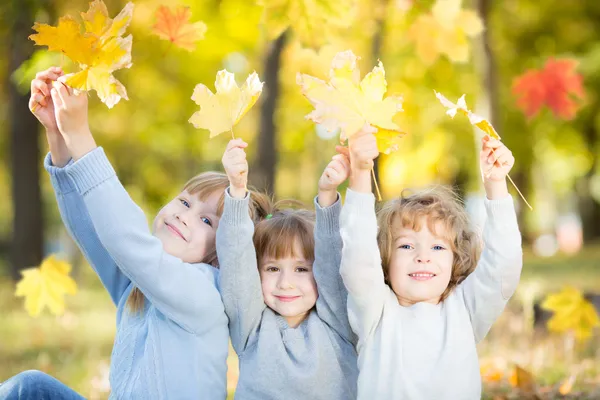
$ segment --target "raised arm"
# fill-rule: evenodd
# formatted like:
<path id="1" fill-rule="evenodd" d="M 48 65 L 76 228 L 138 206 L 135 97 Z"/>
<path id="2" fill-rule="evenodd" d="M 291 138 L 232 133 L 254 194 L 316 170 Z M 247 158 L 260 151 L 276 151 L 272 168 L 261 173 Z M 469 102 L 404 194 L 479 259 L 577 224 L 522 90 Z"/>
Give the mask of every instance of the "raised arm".
<path id="1" fill-rule="evenodd" d="M 485 206 L 487 217 L 484 227 L 483 234 L 484 246 L 480 260 L 474 272 L 457 289 L 462 291 L 463 298 L 470 315 L 476 342 L 480 341 L 485 337 L 492 325 L 503 311 L 508 300 L 514 293 L 518 284 L 523 263 L 521 236 L 518 226 L 512 196 L 508 196 L 497 200 L 485 200 Z"/>
<path id="2" fill-rule="evenodd" d="M 316 306 L 318 316 L 340 335 L 348 341 L 355 344 L 357 339 L 349 324 L 347 308 L 348 293 L 344 285 L 339 271 L 341 261 L 342 243 L 339 222 L 342 205 L 340 196 L 336 189 L 348 178 L 350 171 L 350 164 L 346 150 L 338 147 L 339 154 L 335 155 L 326 167 L 319 181 L 318 188 L 318 194 L 315 199 L 316 221 L 314 233 L 315 247 L 315 258 L 313 266 L 313 271 L 318 290 L 318 295 Z"/>
<path id="3" fill-rule="evenodd" d="M 340 272 L 344 283 L 348 291 L 348 306 L 349 320 L 352 328 L 361 341 L 367 338 L 375 329 L 382 315 L 386 296 L 389 292 L 389 288 L 385 285 L 380 254 L 377 242 L 377 223 L 374 206 L 374 197 L 371 191 L 371 180 L 370 176 L 373 160 L 378 154 L 376 140 L 371 129 L 365 129 L 351 137 L 349 141 L 351 168 L 350 186 L 347 192 L 344 206 L 341 213 L 340 225 L 343 244 Z"/>
<path id="4" fill-rule="evenodd" d="M 103 283 L 116 306 L 119 302 L 123 294 L 130 283 L 130 279 L 121 272 L 117 265 L 101 242 L 96 232 L 82 197 L 68 175 L 65 168 L 60 168 L 53 165 L 50 153 L 44 160 L 44 167 L 50 175 L 62 220 L 67 230 Z"/>
<path id="5" fill-rule="evenodd" d="M 234 199 L 226 192 L 224 209 L 217 232 L 217 251 L 220 267 L 220 288 L 224 306 L 229 319 L 229 325 L 232 344 L 237 353 L 241 354 L 245 349 L 251 334 L 259 325 L 265 306 L 253 240 L 254 226 L 249 216 L 249 192 L 243 199 Z"/>
<path id="6" fill-rule="evenodd" d="M 78 190 L 82 194 L 93 224 L 102 243 L 121 270 L 155 307 L 168 317 L 189 331 L 199 333 L 223 317 L 223 307 L 217 287 L 216 271 L 211 266 L 204 264 L 188 264 L 164 251 L 162 242 L 151 233 L 143 212 L 132 200 L 120 182 L 101 148 L 96 148 L 70 166 L 67 170 Z"/>
<path id="7" fill-rule="evenodd" d="M 229 318 L 230 335 L 233 347 L 238 354 L 242 354 L 246 348 L 250 335 L 259 326 L 263 311 L 266 307 L 264 300 L 253 240 L 254 224 L 249 215 L 250 194 L 247 190 L 248 165 L 245 150 L 247 144 L 240 139 L 234 139 L 229 142 L 222 158 L 222 162 L 230 182 L 230 187 L 226 190 L 224 208 L 217 234 L 217 252 L 221 271 L 220 278 L 220 288 L 226 312 Z"/>
<path id="8" fill-rule="evenodd" d="M 477 342 L 483 339 L 493 323 L 502 312 L 508 300 L 515 291 L 520 278 L 523 261 L 521 239 L 512 197 L 508 194 L 506 178 L 515 161 L 510 150 L 499 141 L 485 136 L 482 141 L 482 148 L 480 154 L 480 165 L 483 176 L 486 193 L 485 206 L 487 216 L 483 231 L 484 248 L 476 270 L 459 287 L 470 315 L 475 338 Z"/>

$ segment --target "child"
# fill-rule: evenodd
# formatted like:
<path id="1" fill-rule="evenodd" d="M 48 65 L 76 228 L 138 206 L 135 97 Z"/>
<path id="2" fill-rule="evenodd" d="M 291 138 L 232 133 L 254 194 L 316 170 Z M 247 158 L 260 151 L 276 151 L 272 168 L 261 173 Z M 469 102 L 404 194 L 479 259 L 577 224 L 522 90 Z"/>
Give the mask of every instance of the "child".
<path id="1" fill-rule="evenodd" d="M 223 164 L 231 184 L 226 193 L 223 214 L 217 233 L 217 251 L 221 265 L 220 288 L 229 322 L 231 341 L 240 361 L 240 374 L 235 398 L 264 400 L 275 399 L 352 399 L 356 397 L 357 366 L 353 335 L 347 319 L 346 302 L 347 295 L 338 272 L 341 253 L 341 241 L 338 222 L 341 205 L 337 187 L 348 177 L 349 163 L 344 155 L 335 155 L 319 180 L 319 192 L 315 201 L 316 213 L 316 227 L 313 214 L 303 210 L 276 210 L 255 226 L 249 217 L 247 183 L 248 166 L 244 149 L 248 145 L 238 138 L 229 142 L 223 157 Z"/>
<path id="2" fill-rule="evenodd" d="M 50 83 L 62 75 L 60 70 L 52 69 L 41 73 L 33 80 L 30 107 L 46 129 L 50 150 L 45 165 L 50 174 L 64 223 L 107 289 L 117 308 L 117 329 L 110 370 L 111 399 L 225 399 L 228 344 L 227 319 L 217 287 L 218 273 L 216 260 L 215 237 L 220 218 L 224 192 L 229 182 L 224 174 L 209 172 L 198 175 L 190 180 L 179 195 L 160 210 L 153 223 L 153 231 L 149 231 L 145 215 L 127 194 L 101 148 L 96 147 L 87 123 L 87 94 L 75 95 L 64 85 L 52 90 Z M 0 397 L 20 394 L 25 397 L 41 398 L 45 395 L 63 398 L 81 398 L 70 389 L 41 372 L 28 372 L 16 376 L 0 387 Z"/>
<path id="3" fill-rule="evenodd" d="M 515 161 L 511 153 L 499 140 L 483 138 L 480 161 L 487 198 L 485 204 L 487 219 L 483 235 L 483 251 L 479 259 L 479 240 L 471 229 L 464 209 L 450 191 L 436 189 L 394 199 L 385 204 L 376 219 L 370 176 L 374 158 L 378 155 L 376 140 L 371 129 L 367 128 L 352 137 L 349 144 L 352 173 L 340 224 L 343 243 L 341 274 L 348 293 L 348 311 L 352 328 L 358 336 L 359 370 L 358 399 L 479 399 L 481 395 L 481 382 L 476 346 L 485 336 L 515 290 L 519 280 L 522 263 L 521 236 L 518 227 L 512 198 L 508 193 L 505 178 Z"/>

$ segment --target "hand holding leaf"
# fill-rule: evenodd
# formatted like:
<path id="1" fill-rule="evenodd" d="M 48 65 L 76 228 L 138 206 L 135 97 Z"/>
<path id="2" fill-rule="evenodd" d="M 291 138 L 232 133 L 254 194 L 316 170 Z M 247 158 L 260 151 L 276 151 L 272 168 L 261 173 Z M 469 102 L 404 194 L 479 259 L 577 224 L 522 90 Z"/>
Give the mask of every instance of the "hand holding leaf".
<path id="1" fill-rule="evenodd" d="M 80 25 L 70 16 L 60 18 L 58 26 L 54 27 L 36 22 L 33 28 L 37 33 L 28 37 L 38 45 L 47 45 L 50 51 L 60 51 L 80 66 L 82 70 L 74 74 L 66 75 L 60 79 L 72 88 L 83 91 L 96 90 L 101 101 L 111 108 L 123 98 L 128 99 L 126 89 L 111 73 L 122 68 L 128 68 L 132 65 L 131 58 L 132 36 L 122 37 L 131 19 L 133 11 L 133 3 L 128 3 L 114 20 L 108 17 L 108 12 L 102 0 L 94 0 L 90 5 L 88 12 L 81 14 L 85 31 L 82 34 Z"/>

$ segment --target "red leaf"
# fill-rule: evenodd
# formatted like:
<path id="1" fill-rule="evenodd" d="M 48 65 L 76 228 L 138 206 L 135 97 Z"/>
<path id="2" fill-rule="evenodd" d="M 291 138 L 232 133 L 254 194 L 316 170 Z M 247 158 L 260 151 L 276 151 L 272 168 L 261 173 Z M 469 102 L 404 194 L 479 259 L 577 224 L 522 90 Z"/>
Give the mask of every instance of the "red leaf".
<path id="1" fill-rule="evenodd" d="M 530 70 L 514 80 L 512 91 L 517 98 L 517 106 L 529 117 L 535 116 L 540 110 L 542 106 L 547 105 L 557 117 L 564 119 L 572 119 L 582 104 L 577 100 L 584 99 L 583 77 L 575 71 L 577 61 L 570 59 L 555 60 L 549 59 L 542 70 Z"/>

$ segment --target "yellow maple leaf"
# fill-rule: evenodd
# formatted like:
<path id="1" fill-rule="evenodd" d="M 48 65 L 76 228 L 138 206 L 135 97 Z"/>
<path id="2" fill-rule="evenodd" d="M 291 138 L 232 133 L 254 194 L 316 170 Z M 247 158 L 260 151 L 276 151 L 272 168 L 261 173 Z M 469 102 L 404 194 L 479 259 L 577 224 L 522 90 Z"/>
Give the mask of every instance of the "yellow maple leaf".
<path id="1" fill-rule="evenodd" d="M 234 74 L 222 69 L 217 74 L 215 85 L 216 93 L 214 93 L 203 84 L 197 84 L 191 97 L 195 103 L 200 106 L 200 110 L 194 113 L 189 120 L 195 127 L 209 130 L 211 138 L 223 132 L 232 130 L 233 126 L 237 124 L 241 119 L 256 102 L 262 92 L 263 82 L 260 82 L 258 75 L 254 72 L 248 76 L 244 84 L 240 87 L 236 84 Z"/>
<path id="2" fill-rule="evenodd" d="M 564 396 L 570 393 L 571 392 L 576 379 L 576 374 L 573 374 L 568 378 L 560 385 L 559 389 L 559 393 Z"/>
<path id="3" fill-rule="evenodd" d="M 335 0 L 331 1 L 311 0 L 260 0 L 259 4 L 264 7 L 264 24 L 266 28 L 268 38 L 272 40 L 277 37 L 288 28 L 291 27 L 302 43 L 309 46 L 318 47 L 326 42 L 335 30 L 349 27 L 356 15 L 356 0 Z"/>
<path id="4" fill-rule="evenodd" d="M 448 100 L 446 97 L 434 90 L 435 95 L 443 106 L 447 108 L 446 114 L 453 118 L 459 112 L 468 117 L 469 120 L 472 125 L 476 126 L 489 136 L 496 139 L 500 139 L 499 135 L 489 121 L 482 117 L 470 111 L 467 106 L 464 93 L 459 99 L 456 104 Z"/>
<path id="5" fill-rule="evenodd" d="M 340 138 L 344 141 L 362 128 L 365 124 L 369 124 L 377 128 L 378 144 L 380 151 L 387 153 L 397 148 L 398 140 L 403 134 L 399 126 L 392 120 L 395 115 L 402 111 L 402 98 L 398 96 L 389 96 L 384 98 L 387 88 L 384 68 L 381 62 L 361 80 L 356 56 L 349 50 L 337 54 L 332 61 L 329 77 L 329 82 L 304 74 L 297 73 L 297 82 L 301 87 L 302 93 L 311 103 L 315 108 L 306 118 L 320 124 L 330 132 L 340 130 Z"/>
<path id="6" fill-rule="evenodd" d="M 594 305 L 583 296 L 582 292 L 572 286 L 568 286 L 558 293 L 548 295 L 542 304 L 542 308 L 553 311 L 553 317 L 548 321 L 547 326 L 550 331 L 558 333 L 573 332 L 578 340 L 585 340 L 591 336 L 594 328 L 600 326 L 600 319 Z"/>
<path id="7" fill-rule="evenodd" d="M 191 8 L 184 6 L 178 6 L 173 12 L 167 6 L 160 6 L 156 11 L 156 23 L 151 30 L 163 40 L 168 40 L 177 46 L 189 51 L 195 50 L 197 41 L 203 39 L 207 29 L 206 23 L 200 21 L 192 23 L 188 22 L 192 15 Z"/>
<path id="8" fill-rule="evenodd" d="M 76 63 L 82 70 L 76 73 L 63 76 L 60 80 L 75 89 L 83 91 L 96 90 L 101 101 L 111 108 L 123 98 L 128 99 L 125 87 L 111 74 L 115 71 L 124 68 L 128 68 L 132 65 L 131 60 L 132 35 L 122 37 L 131 20 L 134 4 L 129 2 L 113 20 L 109 17 L 106 7 L 102 0 L 94 0 L 90 5 L 88 12 L 81 14 L 83 21 L 83 33 L 80 25 L 70 16 L 62 17 L 56 27 L 43 24 L 35 23 L 33 28 L 37 33 L 28 37 L 38 45 L 47 45 L 50 51 L 60 51 Z"/>
<path id="9" fill-rule="evenodd" d="M 55 315 L 61 315 L 65 310 L 64 294 L 74 295 L 77 290 L 77 286 L 74 280 L 68 275 L 72 267 L 67 262 L 58 260 L 52 255 L 45 259 L 42 263 L 40 267 L 26 269 L 21 271 L 23 278 L 18 282 L 16 287 L 15 296 L 20 297 L 25 297 L 25 308 L 29 315 L 35 317 L 46 307 Z"/>
<path id="10" fill-rule="evenodd" d="M 437 0 L 432 8 L 431 13 L 420 15 L 409 29 L 408 36 L 415 44 L 417 53 L 425 64 L 432 64 L 440 54 L 444 54 L 453 62 L 464 63 L 468 61 L 469 53 L 469 38 L 477 37 L 483 30 L 482 21 L 474 11 L 461 9 L 462 0 Z"/>

